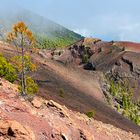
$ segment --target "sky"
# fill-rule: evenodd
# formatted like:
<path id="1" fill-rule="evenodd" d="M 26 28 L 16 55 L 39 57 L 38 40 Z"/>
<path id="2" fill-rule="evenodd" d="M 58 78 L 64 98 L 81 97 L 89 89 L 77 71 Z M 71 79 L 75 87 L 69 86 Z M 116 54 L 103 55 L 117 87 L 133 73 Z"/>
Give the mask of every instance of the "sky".
<path id="1" fill-rule="evenodd" d="M 40 15 L 48 18 L 70 29 L 87 37 L 91 37 L 100 38 L 104 40 L 122 40 L 135 41 L 140 42 L 140 0 L 0 0 L 0 8 L 6 6 L 7 11 L 11 7 L 13 6 L 17 8 L 17 7 L 21 7 L 29 10 Z"/>

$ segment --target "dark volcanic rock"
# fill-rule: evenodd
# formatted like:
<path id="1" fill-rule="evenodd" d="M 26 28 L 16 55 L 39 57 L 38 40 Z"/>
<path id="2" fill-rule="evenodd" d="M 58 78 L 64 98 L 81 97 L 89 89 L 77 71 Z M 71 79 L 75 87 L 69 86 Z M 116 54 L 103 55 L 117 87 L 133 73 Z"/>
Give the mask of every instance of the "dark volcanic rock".
<path id="1" fill-rule="evenodd" d="M 122 58 L 123 62 L 124 60 L 129 66 L 130 64 L 130 69 L 131 71 L 139 76 L 140 74 L 140 53 L 130 52 L 129 52 L 125 53 L 125 54 Z"/>
<path id="2" fill-rule="evenodd" d="M 118 80 L 122 80 L 127 79 L 129 85 L 132 89 L 134 93 L 134 97 L 135 99 L 139 99 L 140 97 L 140 86 L 139 88 L 140 80 L 140 53 L 130 52 L 126 52 L 120 57 L 122 58 L 117 59 L 115 64 L 113 65 L 112 70 L 111 68 L 109 75 L 110 73 L 110 76 L 114 77 L 114 79 Z"/>
<path id="3" fill-rule="evenodd" d="M 86 70 L 96 70 L 96 69 L 95 65 L 89 62 L 82 67 Z"/>

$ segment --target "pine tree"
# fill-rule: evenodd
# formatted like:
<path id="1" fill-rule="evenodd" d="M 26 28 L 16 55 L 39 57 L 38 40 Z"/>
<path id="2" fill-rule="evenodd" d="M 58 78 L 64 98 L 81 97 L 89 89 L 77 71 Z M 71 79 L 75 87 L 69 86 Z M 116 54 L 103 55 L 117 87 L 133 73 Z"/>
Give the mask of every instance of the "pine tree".
<path id="1" fill-rule="evenodd" d="M 26 59 L 27 52 L 29 52 L 30 48 L 32 48 L 35 43 L 35 40 L 32 33 L 27 27 L 24 22 L 19 22 L 17 23 L 13 26 L 13 27 L 12 31 L 7 35 L 7 40 L 13 44 L 15 47 L 16 45 L 17 51 L 18 51 L 20 56 L 21 56 L 21 84 L 22 90 L 21 88 L 22 94 L 22 95 L 26 95 L 27 94 L 26 81 L 26 64 L 25 59 L 26 61 L 25 57 Z"/>

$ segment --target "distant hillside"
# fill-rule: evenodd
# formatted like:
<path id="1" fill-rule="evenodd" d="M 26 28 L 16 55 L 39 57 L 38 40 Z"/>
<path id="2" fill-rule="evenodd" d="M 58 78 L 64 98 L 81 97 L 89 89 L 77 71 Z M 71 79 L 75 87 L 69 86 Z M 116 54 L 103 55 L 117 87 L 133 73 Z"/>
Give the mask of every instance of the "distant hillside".
<path id="1" fill-rule="evenodd" d="M 37 39 L 37 47 L 43 48 L 47 48 L 62 47 L 66 46 L 82 38 L 82 36 L 60 25 L 50 20 L 33 13 L 29 11 L 25 10 L 20 10 L 22 11 L 16 11 L 13 13 L 4 13 L 0 13 L 0 28 L 3 28 L 9 31 L 12 25 L 17 22 L 20 21 L 24 21 L 33 32 L 35 35 Z"/>

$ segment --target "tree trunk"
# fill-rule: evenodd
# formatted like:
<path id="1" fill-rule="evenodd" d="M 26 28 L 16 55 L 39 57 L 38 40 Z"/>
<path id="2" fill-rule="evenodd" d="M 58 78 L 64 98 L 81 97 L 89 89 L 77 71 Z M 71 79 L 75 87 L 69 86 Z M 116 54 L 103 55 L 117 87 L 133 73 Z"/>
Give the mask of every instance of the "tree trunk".
<path id="1" fill-rule="evenodd" d="M 21 81 L 22 91 L 22 95 L 25 96 L 26 94 L 26 80 L 25 69 L 24 56 L 24 49 L 22 45 L 21 49 L 22 47 L 22 76 Z"/>

